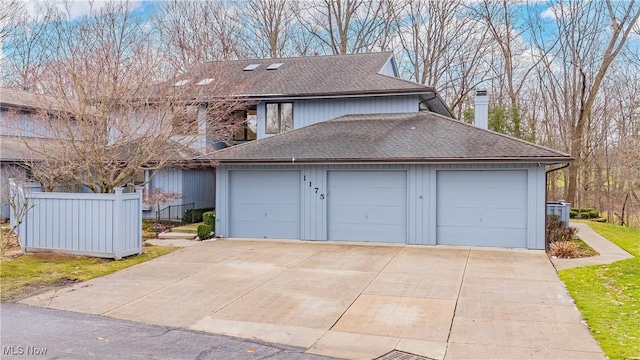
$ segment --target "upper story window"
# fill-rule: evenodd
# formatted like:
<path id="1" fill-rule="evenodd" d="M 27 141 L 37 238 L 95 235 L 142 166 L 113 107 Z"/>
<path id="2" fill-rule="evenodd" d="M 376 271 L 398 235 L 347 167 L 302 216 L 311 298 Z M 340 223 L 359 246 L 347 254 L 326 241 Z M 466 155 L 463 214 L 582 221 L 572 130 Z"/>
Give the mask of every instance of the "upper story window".
<path id="1" fill-rule="evenodd" d="M 177 106 L 173 107 L 172 129 L 172 133 L 178 135 L 194 135 L 198 133 L 198 106 Z"/>
<path id="2" fill-rule="evenodd" d="M 256 109 L 249 109 L 245 111 L 241 111 L 235 116 L 238 116 L 243 124 L 234 134 L 233 139 L 235 141 L 245 141 L 256 140 L 257 136 L 257 128 L 256 130 L 257 122 L 257 113 Z"/>
<path id="3" fill-rule="evenodd" d="M 293 103 L 266 103 L 266 134 L 277 134 L 291 130 L 294 128 L 293 117 Z"/>

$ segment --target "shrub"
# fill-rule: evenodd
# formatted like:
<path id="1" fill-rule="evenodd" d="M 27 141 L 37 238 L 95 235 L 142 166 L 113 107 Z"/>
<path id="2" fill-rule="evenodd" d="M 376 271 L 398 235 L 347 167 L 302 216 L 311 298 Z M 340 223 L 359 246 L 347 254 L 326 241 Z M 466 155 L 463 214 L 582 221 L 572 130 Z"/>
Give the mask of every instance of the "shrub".
<path id="1" fill-rule="evenodd" d="M 595 210 L 589 209 L 582 209 L 580 213 L 581 217 L 585 219 L 592 219 L 599 218 L 600 216 L 599 212 Z"/>
<path id="2" fill-rule="evenodd" d="M 200 239 L 200 240 L 204 240 L 210 237 L 212 232 L 213 232 L 213 228 L 208 225 L 202 224 L 198 226 L 197 230 L 197 234 Z"/>
<path id="3" fill-rule="evenodd" d="M 546 238 L 547 244 L 551 244 L 554 242 L 564 242 L 572 240 L 578 230 L 575 228 L 567 227 L 565 223 L 561 221 L 559 215 L 547 215 L 546 232 Z"/>
<path id="4" fill-rule="evenodd" d="M 192 209 L 185 211 L 185 213 L 183 217 L 183 222 L 188 223 L 195 223 L 202 222 L 203 220 L 202 214 L 205 212 L 213 211 L 215 209 L 213 208 L 200 208 L 198 209 Z"/>
<path id="5" fill-rule="evenodd" d="M 571 211 L 570 209 L 570 218 L 572 218 L 572 219 L 577 217 L 579 213 L 577 210 L 572 209 Z"/>
<path id="6" fill-rule="evenodd" d="M 213 211 L 203 212 L 202 216 L 204 224 L 211 226 L 213 228 L 215 228 L 214 222 L 215 220 L 215 212 Z"/>
<path id="7" fill-rule="evenodd" d="M 573 242 L 567 241 L 555 241 L 557 242 L 552 242 L 550 246 L 549 255 L 558 257 L 559 258 L 574 258 L 578 257 L 579 253 L 577 244 Z"/>

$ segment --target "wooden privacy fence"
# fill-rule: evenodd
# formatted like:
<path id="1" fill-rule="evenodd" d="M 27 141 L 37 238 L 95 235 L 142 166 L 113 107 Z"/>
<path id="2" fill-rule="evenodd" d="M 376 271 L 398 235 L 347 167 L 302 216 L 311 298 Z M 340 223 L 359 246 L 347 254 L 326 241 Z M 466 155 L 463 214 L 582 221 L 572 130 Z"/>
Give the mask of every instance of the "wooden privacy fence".
<path id="1" fill-rule="evenodd" d="M 135 193 L 123 193 L 123 188 L 115 188 L 115 194 L 72 193 L 34 192 L 13 184 L 12 189 L 18 206 L 11 208 L 11 222 L 18 220 L 14 214 L 20 206 L 26 205 L 26 212 L 17 228 L 17 232 L 23 252 L 38 251 L 53 251 L 71 254 L 120 259 L 124 257 L 142 252 L 142 188 L 137 188 Z"/>

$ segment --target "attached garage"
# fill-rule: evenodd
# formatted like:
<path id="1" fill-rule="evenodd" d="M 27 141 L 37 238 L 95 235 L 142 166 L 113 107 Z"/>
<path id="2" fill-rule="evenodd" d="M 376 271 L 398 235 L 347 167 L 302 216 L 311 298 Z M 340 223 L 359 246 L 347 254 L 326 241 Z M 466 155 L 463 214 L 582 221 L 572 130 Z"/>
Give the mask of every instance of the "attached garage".
<path id="1" fill-rule="evenodd" d="M 570 160 L 568 155 L 475 127 L 428 112 L 406 114 L 350 115 L 213 153 L 212 159 L 219 162 L 216 172 L 216 235 L 223 237 L 286 238 L 323 241 L 364 241 L 426 245 L 452 245 L 544 249 L 544 235 L 546 190 L 545 165 L 564 163 Z"/>
<path id="2" fill-rule="evenodd" d="M 406 171 L 357 171 L 328 171 L 327 176 L 328 184 L 327 199 L 328 207 L 327 214 L 328 240 L 345 241 L 367 241 L 405 243 L 407 238 L 407 186 Z"/>
<path id="3" fill-rule="evenodd" d="M 511 170 L 459 171 L 443 170 L 436 173 L 437 180 L 436 203 L 436 236 L 437 244 L 452 245 L 466 245 L 500 247 L 510 247 L 527 248 L 527 223 L 528 195 L 527 170 Z"/>
<path id="4" fill-rule="evenodd" d="M 230 237 L 255 238 L 271 238 L 294 239 L 300 238 L 301 221 L 300 223 L 300 204 L 301 198 L 300 193 L 300 171 L 246 170 L 229 171 L 229 180 L 234 186 L 230 188 L 229 201 Z"/>

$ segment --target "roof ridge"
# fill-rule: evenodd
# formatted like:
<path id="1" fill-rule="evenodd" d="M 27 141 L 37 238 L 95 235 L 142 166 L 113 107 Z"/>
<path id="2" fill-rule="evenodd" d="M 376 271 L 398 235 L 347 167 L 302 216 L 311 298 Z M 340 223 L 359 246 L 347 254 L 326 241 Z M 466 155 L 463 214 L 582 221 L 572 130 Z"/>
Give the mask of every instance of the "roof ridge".
<path id="1" fill-rule="evenodd" d="M 195 66 L 198 67 L 207 64 L 217 63 L 232 62 L 260 61 L 272 61 L 294 59 L 304 59 L 325 58 L 344 57 L 367 56 L 386 54 L 394 55 L 392 51 L 381 51 L 377 52 L 352 53 L 346 54 L 329 54 L 307 55 L 293 56 L 289 57 L 269 58 L 258 58 L 238 59 L 216 60 L 210 60 Z"/>

